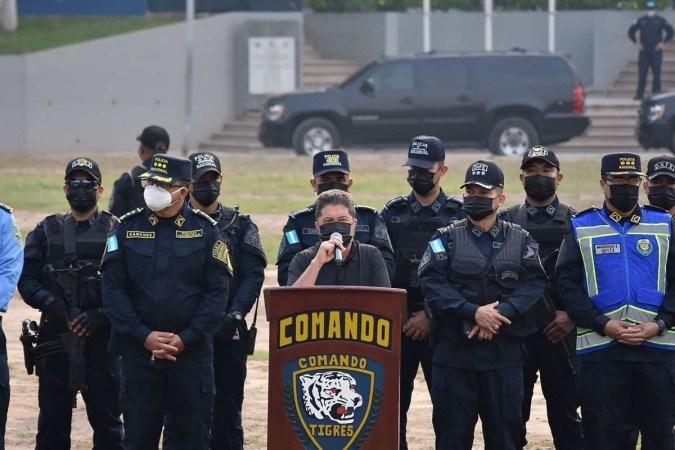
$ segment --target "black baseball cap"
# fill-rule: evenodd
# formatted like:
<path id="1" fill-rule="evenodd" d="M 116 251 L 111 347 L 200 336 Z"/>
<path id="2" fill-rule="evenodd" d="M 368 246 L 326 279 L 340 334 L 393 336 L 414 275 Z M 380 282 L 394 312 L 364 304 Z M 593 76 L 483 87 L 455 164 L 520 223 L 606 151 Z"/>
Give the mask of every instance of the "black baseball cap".
<path id="1" fill-rule="evenodd" d="M 616 153 L 603 156 L 601 164 L 601 176 L 632 175 L 644 176 L 645 174 L 641 170 L 641 161 L 639 155 L 632 153 Z"/>
<path id="2" fill-rule="evenodd" d="M 144 146 L 156 151 L 165 151 L 169 149 L 170 143 L 170 138 L 168 132 L 163 127 L 152 125 L 143 129 L 142 133 L 137 137 L 137 141 L 140 141 Z"/>
<path id="3" fill-rule="evenodd" d="M 413 138 L 410 142 L 408 150 L 408 160 L 401 166 L 407 166 L 428 169 L 432 167 L 437 162 L 445 159 L 445 150 L 443 142 L 437 137 L 422 135 Z"/>
<path id="4" fill-rule="evenodd" d="M 651 180 L 661 175 L 666 175 L 675 178 L 675 157 L 667 155 L 660 155 L 662 156 L 657 156 L 649 160 L 646 174 L 648 179 Z"/>
<path id="5" fill-rule="evenodd" d="M 317 177 L 330 172 L 341 172 L 346 174 L 350 174 L 350 169 L 348 155 L 344 150 L 336 149 L 334 150 L 327 150 L 316 153 L 313 158 L 313 176 Z"/>
<path id="6" fill-rule="evenodd" d="M 192 163 L 192 180 L 197 181 L 201 176 L 207 172 L 212 171 L 216 172 L 219 175 L 221 175 L 221 165 L 218 157 L 212 153 L 206 152 L 192 153 L 188 158 Z"/>
<path id="7" fill-rule="evenodd" d="M 151 160 L 150 167 L 148 171 L 140 175 L 139 179 L 151 179 L 163 183 L 172 183 L 177 180 L 183 180 L 190 181 L 192 177 L 192 163 L 189 159 L 163 154 L 154 154 Z"/>
<path id="8" fill-rule="evenodd" d="M 100 182 L 102 181 L 102 176 L 98 164 L 93 160 L 89 158 L 83 157 L 78 157 L 68 162 L 66 166 L 65 173 L 65 179 L 67 180 L 69 176 L 72 172 L 79 171 L 85 172 Z"/>
<path id="9" fill-rule="evenodd" d="M 486 189 L 491 190 L 499 187 L 504 188 L 504 174 L 500 167 L 495 162 L 484 160 L 479 160 L 471 165 L 467 170 L 465 177 L 465 182 L 459 188 L 463 188 L 468 185 L 477 185 Z"/>
<path id="10" fill-rule="evenodd" d="M 560 169 L 559 161 L 554 152 L 550 149 L 546 147 L 542 146 L 534 146 L 527 151 L 523 156 L 522 161 L 520 168 L 522 170 L 524 170 L 528 163 L 532 160 L 538 159 L 544 161 L 549 164 L 559 169 Z"/>

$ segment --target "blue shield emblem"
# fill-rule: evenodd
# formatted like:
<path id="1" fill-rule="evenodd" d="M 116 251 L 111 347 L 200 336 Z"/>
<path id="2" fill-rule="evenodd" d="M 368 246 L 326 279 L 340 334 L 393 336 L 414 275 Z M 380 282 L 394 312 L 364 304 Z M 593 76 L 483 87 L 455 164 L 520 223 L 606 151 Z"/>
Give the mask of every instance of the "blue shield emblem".
<path id="1" fill-rule="evenodd" d="M 306 449 L 323 450 L 334 450 L 359 449 L 366 441 L 378 418 L 383 397 L 384 368 L 381 363 L 362 356 L 335 354 L 306 356 L 285 364 L 283 368 L 284 401 L 289 419 L 298 438 Z"/>

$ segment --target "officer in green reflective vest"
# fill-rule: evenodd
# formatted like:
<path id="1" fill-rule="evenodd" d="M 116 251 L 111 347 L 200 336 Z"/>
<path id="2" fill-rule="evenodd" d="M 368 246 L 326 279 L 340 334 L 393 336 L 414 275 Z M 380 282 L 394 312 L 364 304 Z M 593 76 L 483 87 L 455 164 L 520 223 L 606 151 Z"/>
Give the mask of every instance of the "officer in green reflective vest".
<path id="1" fill-rule="evenodd" d="M 635 448 L 631 434 L 636 422 L 642 434 L 642 449 L 673 450 L 673 418 L 671 406 L 675 390 L 675 288 L 675 251 L 670 244 L 674 226 L 669 214 L 662 209 L 638 204 L 639 190 L 643 175 L 639 154 L 620 153 L 603 156 L 600 185 L 605 196 L 603 208 L 590 208 L 577 214 L 572 220 L 572 228 L 564 239 L 557 267 L 559 295 L 569 314 L 578 327 L 576 344 L 581 363 L 579 384 L 586 449 L 607 450 Z"/>

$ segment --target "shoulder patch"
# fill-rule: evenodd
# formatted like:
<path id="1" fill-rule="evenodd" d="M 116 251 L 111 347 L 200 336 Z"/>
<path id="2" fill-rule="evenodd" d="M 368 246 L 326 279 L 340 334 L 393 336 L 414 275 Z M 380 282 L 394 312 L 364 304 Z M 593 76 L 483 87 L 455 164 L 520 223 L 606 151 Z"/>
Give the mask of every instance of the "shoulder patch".
<path id="1" fill-rule="evenodd" d="M 573 215 L 573 217 L 577 217 L 590 212 L 597 211 L 598 209 L 597 207 L 593 206 L 589 207 L 589 208 L 579 211 Z"/>
<path id="2" fill-rule="evenodd" d="M 445 246 L 443 244 L 441 238 L 437 238 L 429 242 L 429 245 L 433 252 L 437 254 L 446 252 Z"/>
<path id="3" fill-rule="evenodd" d="M 524 260 L 535 260 L 539 252 L 539 244 L 533 242 L 525 245 L 525 247 L 523 257 Z"/>
<path id="4" fill-rule="evenodd" d="M 143 208 L 137 208 L 137 209 L 130 211 L 120 217 L 119 218 L 120 223 L 121 222 L 131 217 L 135 216 L 139 214 L 143 211 Z"/>
<path id="5" fill-rule="evenodd" d="M 370 214 L 374 214 L 376 215 L 378 214 L 378 210 L 374 208 L 368 206 L 360 205 L 355 205 L 355 209 L 359 212 Z"/>
<path id="6" fill-rule="evenodd" d="M 1 203 L 0 204 L 0 209 L 2 209 L 10 213 L 13 211 L 13 208 L 5 204 Z"/>
<path id="7" fill-rule="evenodd" d="M 217 225 L 217 221 L 215 220 L 207 214 L 200 210 L 196 209 L 192 209 L 192 212 L 196 215 L 201 217 L 207 220 L 211 225 L 215 226 Z"/>
<path id="8" fill-rule="evenodd" d="M 297 218 L 299 216 L 309 213 L 314 214 L 314 208 L 315 207 L 312 206 L 294 211 L 289 214 L 289 216 L 293 218 Z"/>
<path id="9" fill-rule="evenodd" d="M 407 206 L 407 197 L 406 197 L 402 195 L 391 200 L 385 205 L 384 209 L 399 209 L 406 208 Z"/>
<path id="10" fill-rule="evenodd" d="M 231 274 L 233 273 L 233 269 L 231 261 L 229 249 L 226 243 L 219 239 L 215 243 L 212 249 L 212 257 L 217 260 L 223 263 L 227 267 Z"/>

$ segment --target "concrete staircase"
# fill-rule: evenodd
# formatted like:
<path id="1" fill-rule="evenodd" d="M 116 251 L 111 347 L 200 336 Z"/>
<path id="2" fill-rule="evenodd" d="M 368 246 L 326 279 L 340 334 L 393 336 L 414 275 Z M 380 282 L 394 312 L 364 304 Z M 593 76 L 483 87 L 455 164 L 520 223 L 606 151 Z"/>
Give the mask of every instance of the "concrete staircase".
<path id="1" fill-rule="evenodd" d="M 310 91 L 322 89 L 342 82 L 350 75 L 360 68 L 361 64 L 356 61 L 348 60 L 326 59 L 322 58 L 319 52 L 310 44 L 305 41 L 303 48 L 302 69 L 302 91 Z M 257 111 L 252 111 L 224 124 L 222 129 L 211 135 L 209 140 L 199 144 L 200 150 L 217 151 L 246 151 L 263 149 L 257 138 L 258 127 L 261 120 L 261 114 Z"/>
<path id="2" fill-rule="evenodd" d="M 608 97 L 615 98 L 633 98 L 637 87 L 638 75 L 637 49 L 635 53 L 635 58 L 630 61 L 614 82 L 612 86 L 607 93 Z M 672 43 L 665 46 L 663 57 L 661 76 L 661 87 L 662 91 L 675 90 L 675 47 Z M 652 80 L 651 71 L 649 71 L 646 85 L 645 96 L 651 95 L 651 86 Z"/>

